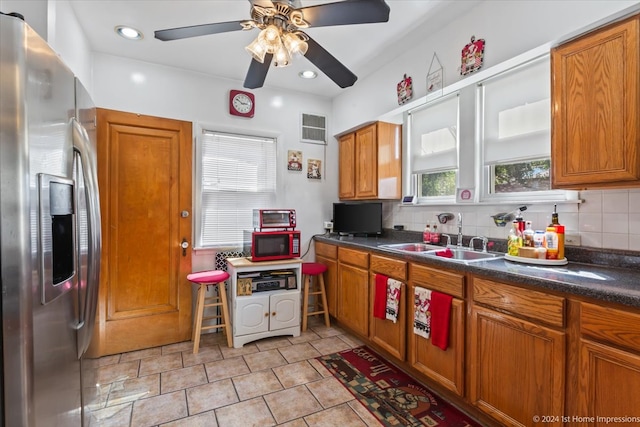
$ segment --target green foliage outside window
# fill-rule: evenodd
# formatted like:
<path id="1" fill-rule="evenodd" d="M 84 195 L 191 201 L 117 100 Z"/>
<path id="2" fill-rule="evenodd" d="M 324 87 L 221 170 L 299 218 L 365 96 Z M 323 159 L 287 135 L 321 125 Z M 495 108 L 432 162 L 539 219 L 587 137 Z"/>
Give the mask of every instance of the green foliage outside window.
<path id="1" fill-rule="evenodd" d="M 421 174 L 421 186 L 420 197 L 438 197 L 455 195 L 456 187 L 456 170 L 440 172 L 433 173 Z"/>
<path id="2" fill-rule="evenodd" d="M 550 176 L 550 159 L 545 160 L 539 160 L 528 162 L 510 164 L 498 165 L 493 166 L 494 193 L 504 193 L 534 191 L 545 191 L 551 189 Z"/>

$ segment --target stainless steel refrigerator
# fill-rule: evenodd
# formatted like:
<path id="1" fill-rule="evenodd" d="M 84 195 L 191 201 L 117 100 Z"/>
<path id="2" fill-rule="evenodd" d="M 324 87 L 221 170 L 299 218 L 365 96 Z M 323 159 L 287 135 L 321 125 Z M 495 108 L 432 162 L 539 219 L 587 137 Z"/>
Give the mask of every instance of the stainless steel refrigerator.
<path id="1" fill-rule="evenodd" d="M 95 362 L 83 356 L 89 344 L 94 324 L 99 278 L 101 241 L 99 204 L 96 169 L 96 152 L 95 109 L 86 91 L 53 50 L 27 25 L 17 17 L 0 15 L 0 245 L 2 333 L 1 407 L 3 426 L 72 426 L 89 425 L 90 409 L 99 402 Z"/>

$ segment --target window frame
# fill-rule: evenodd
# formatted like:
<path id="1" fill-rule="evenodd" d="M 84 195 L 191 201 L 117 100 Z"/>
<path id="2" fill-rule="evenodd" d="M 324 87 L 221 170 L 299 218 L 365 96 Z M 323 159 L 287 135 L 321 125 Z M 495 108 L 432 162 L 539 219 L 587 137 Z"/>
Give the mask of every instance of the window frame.
<path id="1" fill-rule="evenodd" d="M 204 242 L 203 205 L 203 141 L 204 135 L 208 133 L 230 135 L 252 139 L 272 140 L 274 144 L 272 153 L 275 159 L 272 165 L 274 174 L 273 191 L 263 192 L 271 195 L 263 206 L 252 206 L 252 208 L 269 208 L 275 203 L 279 170 L 277 165 L 278 151 L 278 143 L 279 135 L 277 134 L 266 132 L 260 135 L 245 130 L 233 129 L 218 125 L 197 124 L 194 141 L 194 163 L 193 186 L 194 190 L 193 197 L 194 228 L 193 233 L 194 250 L 229 249 L 234 249 L 241 248 L 243 244 L 243 240 L 241 236 L 237 241 L 209 243 Z M 252 229 L 252 223 L 248 223 L 245 228 Z"/>

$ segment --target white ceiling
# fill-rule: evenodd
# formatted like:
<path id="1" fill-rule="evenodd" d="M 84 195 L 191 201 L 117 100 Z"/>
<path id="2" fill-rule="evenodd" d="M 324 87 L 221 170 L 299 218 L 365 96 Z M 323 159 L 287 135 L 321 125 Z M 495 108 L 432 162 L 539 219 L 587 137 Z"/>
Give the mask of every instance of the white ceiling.
<path id="1" fill-rule="evenodd" d="M 154 30 L 219 22 L 250 19 L 250 2 L 245 0 L 158 0 L 71 0 L 70 3 L 88 38 L 93 51 L 200 72 L 209 75 L 243 81 L 252 58 L 244 49 L 258 34 L 257 30 L 232 32 L 164 42 L 154 38 Z M 382 23 L 310 28 L 306 32 L 361 79 L 393 59 L 408 48 L 408 41 L 446 23 L 442 11 L 446 5 L 448 13 L 454 4 L 467 7 L 473 2 L 437 0 L 386 0 L 390 8 L 390 22 Z M 270 67 L 264 87 L 283 88 L 330 97 L 337 96 L 343 91 L 305 58 L 295 58 L 290 66 L 283 68 Z M 130 25 L 145 33 L 142 41 L 129 41 L 118 36 L 113 29 L 118 25 Z M 318 71 L 318 78 L 311 80 L 302 80 L 297 73 L 307 69 Z M 333 2 L 301 0 L 302 7 Z"/>

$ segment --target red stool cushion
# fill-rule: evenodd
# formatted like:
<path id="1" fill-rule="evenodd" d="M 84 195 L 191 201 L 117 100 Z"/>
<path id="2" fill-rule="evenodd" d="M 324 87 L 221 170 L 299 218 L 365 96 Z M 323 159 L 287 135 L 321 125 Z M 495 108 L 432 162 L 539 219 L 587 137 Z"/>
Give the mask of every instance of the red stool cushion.
<path id="1" fill-rule="evenodd" d="M 310 262 L 306 263 L 302 263 L 302 274 L 307 275 L 315 276 L 323 273 L 327 270 L 327 266 L 323 264 L 319 263 L 315 263 Z"/>
<path id="2" fill-rule="evenodd" d="M 187 275 L 187 279 L 192 282 L 200 284 L 212 284 L 222 282 L 228 279 L 229 275 L 227 272 L 219 270 L 211 270 L 209 271 L 205 271 L 193 273 Z"/>

